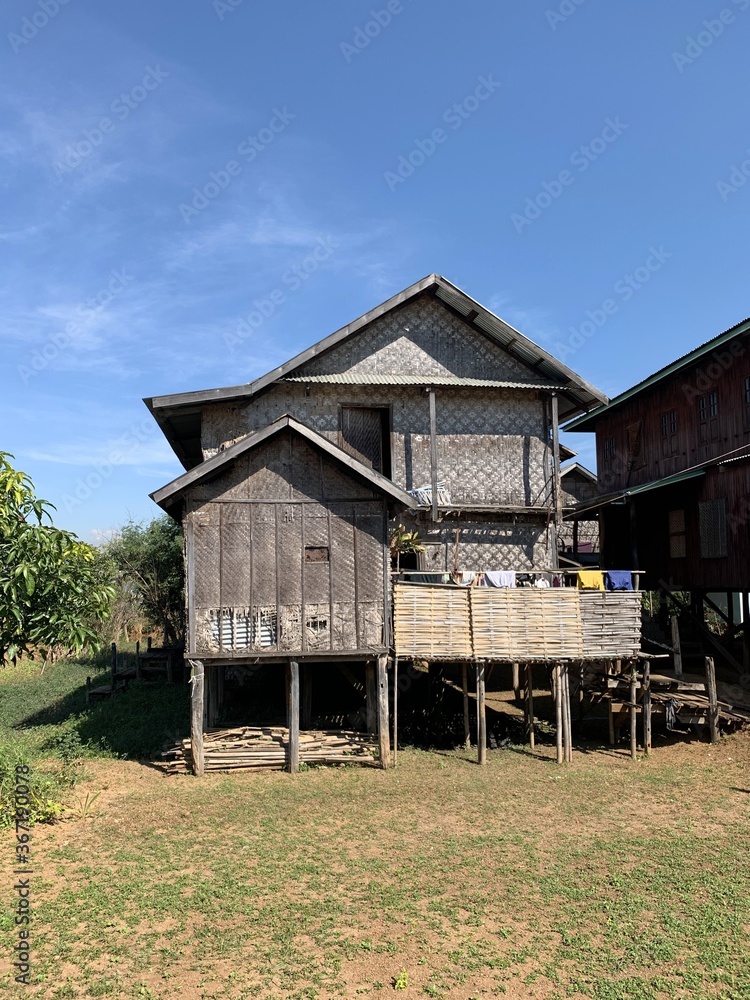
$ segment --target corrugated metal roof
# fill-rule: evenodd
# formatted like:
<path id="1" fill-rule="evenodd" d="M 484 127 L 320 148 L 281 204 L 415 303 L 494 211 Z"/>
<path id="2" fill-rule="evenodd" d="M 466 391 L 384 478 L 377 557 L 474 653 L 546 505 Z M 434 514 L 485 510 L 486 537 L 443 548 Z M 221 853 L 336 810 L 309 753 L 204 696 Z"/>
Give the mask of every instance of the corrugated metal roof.
<path id="1" fill-rule="evenodd" d="M 494 388 L 536 390 L 563 390 L 565 386 L 544 382 L 530 382 L 505 381 L 441 375 L 435 376 L 400 374 L 384 374 L 343 372 L 339 373 L 286 376 L 282 381 L 298 383 L 308 383 L 368 385 L 441 386 Z"/>
<path id="2" fill-rule="evenodd" d="M 610 412 L 618 406 L 657 384 L 665 378 L 685 368 L 728 341 L 750 329 L 750 318 L 747 318 L 662 368 L 627 390 L 612 399 L 607 403 L 575 419 L 566 425 L 565 431 L 595 431 L 596 422 L 600 417 Z"/>

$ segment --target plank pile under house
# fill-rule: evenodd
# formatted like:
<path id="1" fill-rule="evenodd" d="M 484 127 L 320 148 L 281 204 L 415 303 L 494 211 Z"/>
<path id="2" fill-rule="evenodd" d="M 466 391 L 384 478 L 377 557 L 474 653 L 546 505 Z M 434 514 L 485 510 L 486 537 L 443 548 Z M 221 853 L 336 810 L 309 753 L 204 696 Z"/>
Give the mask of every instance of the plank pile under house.
<path id="1" fill-rule="evenodd" d="M 498 661 L 556 664 L 579 661 L 586 650 L 617 657 L 635 656 L 639 647 L 638 594 L 594 594 L 588 626 L 576 588 L 467 589 L 454 584 L 514 573 L 548 583 L 558 567 L 558 540 L 565 503 L 561 483 L 559 424 L 608 401 L 604 395 L 556 359 L 442 277 L 431 274 L 267 374 L 247 384 L 146 399 L 147 404 L 187 472 L 151 496 L 185 527 L 188 617 L 186 658 L 192 665 L 192 732 L 186 758 L 196 772 L 226 766 L 237 748 L 236 764 L 298 768 L 306 753 L 389 765 L 396 748 L 397 658 L 447 659 L 464 667 Z M 402 556 L 399 582 L 394 585 L 390 541 L 396 527 L 418 534 L 422 550 Z M 343 714 L 335 736 L 331 732 L 337 683 L 364 700 L 362 721 Z M 267 718 L 240 718 L 243 700 L 262 674 Z M 465 631 L 462 647 L 452 642 L 449 625 L 452 599 L 457 632 Z M 560 712 L 565 685 L 557 683 Z M 398 639 L 392 626 L 395 599 Z"/>

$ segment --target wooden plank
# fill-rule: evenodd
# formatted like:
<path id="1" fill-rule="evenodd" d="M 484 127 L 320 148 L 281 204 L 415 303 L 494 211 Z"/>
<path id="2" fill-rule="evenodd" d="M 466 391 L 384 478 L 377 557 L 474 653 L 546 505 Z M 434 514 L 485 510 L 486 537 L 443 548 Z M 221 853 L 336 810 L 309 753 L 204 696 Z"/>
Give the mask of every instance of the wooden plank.
<path id="1" fill-rule="evenodd" d="M 719 726 L 718 701 L 715 668 L 713 657 L 706 657 L 705 661 L 706 675 L 706 690 L 709 702 L 708 723 L 709 721 L 710 739 L 711 743 L 716 744 L 719 740 Z"/>
<path id="2" fill-rule="evenodd" d="M 191 713 L 191 752 L 193 764 L 193 773 L 197 776 L 203 775 L 204 769 L 203 727 L 204 705 L 204 664 L 199 660 L 188 660 L 192 670 Z"/>
<path id="3" fill-rule="evenodd" d="M 288 768 L 291 774 L 299 772 L 300 750 L 300 709 L 299 686 L 299 664 L 295 661 L 289 661 L 288 668 L 289 720 Z"/>
<path id="4" fill-rule="evenodd" d="M 678 617 L 674 614 L 670 619 L 671 635 L 674 659 L 674 666 L 675 674 L 680 675 L 683 673 L 683 668 Z"/>
<path id="5" fill-rule="evenodd" d="M 387 656 L 379 656 L 377 662 L 378 717 L 378 730 L 380 761 L 382 769 L 387 769 L 391 766 L 388 693 Z"/>

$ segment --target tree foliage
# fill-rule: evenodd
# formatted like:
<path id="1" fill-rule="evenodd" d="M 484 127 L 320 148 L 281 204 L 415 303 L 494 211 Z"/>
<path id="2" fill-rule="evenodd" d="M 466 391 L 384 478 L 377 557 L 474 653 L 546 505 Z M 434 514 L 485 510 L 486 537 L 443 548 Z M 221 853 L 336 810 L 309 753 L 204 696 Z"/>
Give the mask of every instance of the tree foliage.
<path id="1" fill-rule="evenodd" d="M 17 659 L 23 653 L 31 655 L 57 648 L 78 652 L 84 647 L 97 641 L 96 625 L 107 617 L 113 590 L 95 550 L 73 534 L 53 527 L 50 511 L 55 508 L 49 503 L 36 497 L 33 484 L 28 476 L 11 465 L 12 456 L 0 451 L 0 664 Z"/>
<path id="2" fill-rule="evenodd" d="M 104 552 L 117 568 L 119 590 L 126 595 L 131 595 L 150 625 L 163 630 L 165 644 L 180 643 L 184 636 L 184 583 L 182 530 L 179 525 L 165 514 L 144 526 L 130 521 L 105 547 Z"/>

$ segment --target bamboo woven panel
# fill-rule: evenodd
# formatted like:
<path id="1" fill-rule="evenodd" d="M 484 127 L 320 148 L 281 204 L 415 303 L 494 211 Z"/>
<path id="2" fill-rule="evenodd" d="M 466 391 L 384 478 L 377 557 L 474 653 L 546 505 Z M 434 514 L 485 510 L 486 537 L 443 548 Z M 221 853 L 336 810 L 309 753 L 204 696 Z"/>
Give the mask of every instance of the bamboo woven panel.
<path id="1" fill-rule="evenodd" d="M 642 617 L 642 594 L 638 592 L 601 592 L 584 590 L 578 592 L 580 598 L 584 653 L 584 657 L 602 659 L 632 657 L 639 652 L 641 645 Z"/>
<path id="2" fill-rule="evenodd" d="M 472 588 L 470 592 L 474 654 L 478 658 L 508 661 L 540 661 L 581 658 L 583 651 L 580 606 L 577 591 L 567 588 L 539 590 L 533 588 L 509 589 Z"/>
<path id="3" fill-rule="evenodd" d="M 399 656 L 432 659 L 470 659 L 472 655 L 469 600 L 468 589 L 445 587 L 415 586 L 396 584 L 394 588 L 394 617 L 396 650 Z"/>

